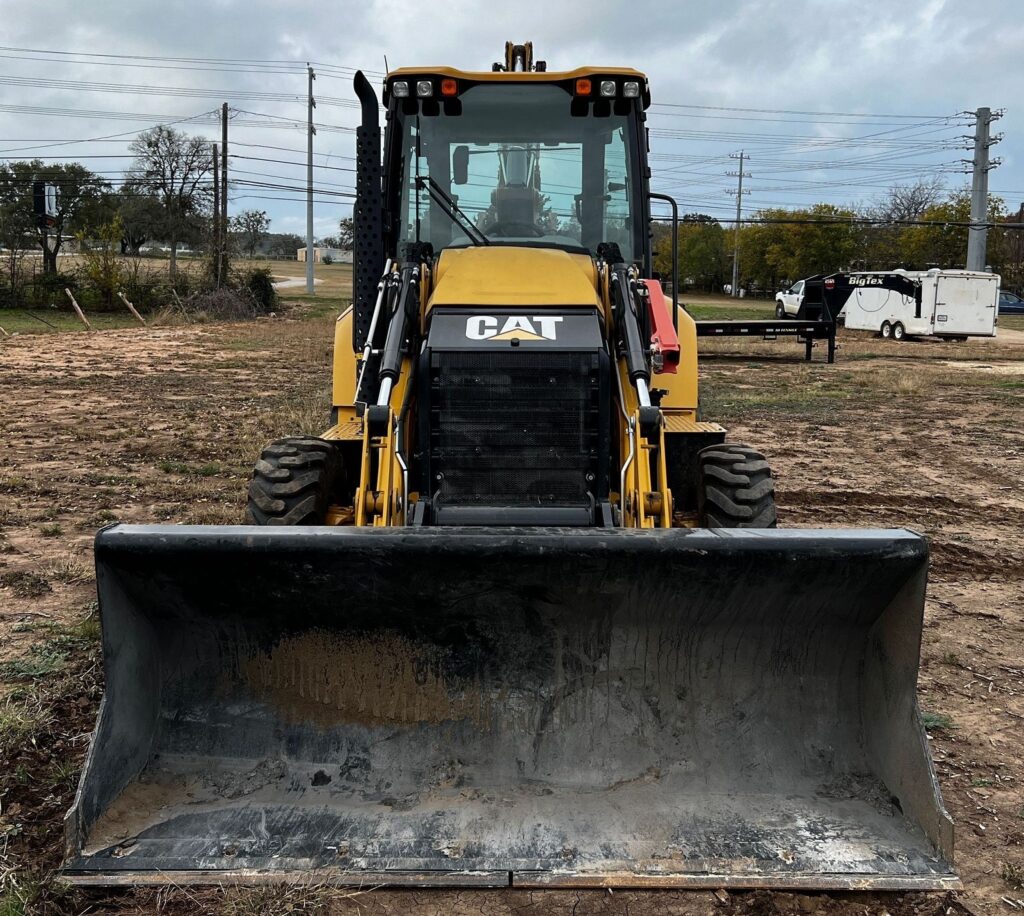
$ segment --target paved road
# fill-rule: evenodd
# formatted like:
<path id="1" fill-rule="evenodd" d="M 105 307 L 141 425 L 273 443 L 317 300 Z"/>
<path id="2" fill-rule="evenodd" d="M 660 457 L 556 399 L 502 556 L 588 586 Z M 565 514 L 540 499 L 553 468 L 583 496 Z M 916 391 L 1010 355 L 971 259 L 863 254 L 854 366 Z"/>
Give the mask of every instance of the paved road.
<path id="1" fill-rule="evenodd" d="M 274 279 L 273 284 L 278 290 L 299 287 L 304 287 L 306 283 L 306 277 L 289 277 Z M 322 280 L 314 278 L 314 284 L 322 283 Z"/>

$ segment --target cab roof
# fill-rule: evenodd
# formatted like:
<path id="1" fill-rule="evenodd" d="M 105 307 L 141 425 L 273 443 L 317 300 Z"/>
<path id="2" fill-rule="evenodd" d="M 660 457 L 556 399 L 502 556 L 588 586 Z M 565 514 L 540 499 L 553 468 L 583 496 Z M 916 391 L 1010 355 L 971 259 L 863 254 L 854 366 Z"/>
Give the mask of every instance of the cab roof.
<path id="1" fill-rule="evenodd" d="M 583 78 L 598 80 L 602 77 L 635 80 L 641 83 L 640 99 L 645 110 L 650 104 L 650 93 L 646 75 L 636 69 L 625 67 L 583 67 L 562 71 L 547 70 L 543 71 L 468 71 L 446 66 L 423 66 L 419 67 L 403 67 L 389 71 L 385 79 L 385 98 L 390 97 L 390 86 L 395 79 L 438 78 L 452 78 L 468 84 L 487 83 L 568 83 Z"/>
<path id="2" fill-rule="evenodd" d="M 424 66 L 420 67 L 404 67 L 389 71 L 386 78 L 389 81 L 395 78 L 432 75 L 469 80 L 475 82 L 489 81 L 528 82 L 555 82 L 569 79 L 605 76 L 616 76 L 629 77 L 646 82 L 646 75 L 632 68 L 612 67 L 582 67 L 566 71 L 467 71 L 445 66 Z"/>

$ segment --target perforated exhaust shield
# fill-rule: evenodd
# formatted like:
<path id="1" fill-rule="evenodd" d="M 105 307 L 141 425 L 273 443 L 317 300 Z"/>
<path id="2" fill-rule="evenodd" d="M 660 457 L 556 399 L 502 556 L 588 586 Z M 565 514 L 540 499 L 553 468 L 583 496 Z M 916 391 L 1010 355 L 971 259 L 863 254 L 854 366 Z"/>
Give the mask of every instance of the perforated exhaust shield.
<path id="1" fill-rule="evenodd" d="M 308 878 L 325 881 L 423 885 L 712 886 L 804 888 L 954 888 L 951 823 L 942 806 L 914 700 L 927 560 L 925 541 L 907 531 L 647 531 L 555 529 L 349 529 L 116 526 L 98 534 L 96 550 L 107 690 L 75 803 L 68 816 L 65 875 L 77 883 L 147 883 Z"/>

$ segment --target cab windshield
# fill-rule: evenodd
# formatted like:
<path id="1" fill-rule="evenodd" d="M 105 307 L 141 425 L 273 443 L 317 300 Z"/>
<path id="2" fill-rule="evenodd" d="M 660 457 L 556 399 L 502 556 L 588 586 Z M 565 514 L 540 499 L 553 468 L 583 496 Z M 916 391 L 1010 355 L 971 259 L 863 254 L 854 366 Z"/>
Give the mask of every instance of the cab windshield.
<path id="1" fill-rule="evenodd" d="M 543 246 L 595 253 L 600 242 L 615 242 L 628 262 L 635 258 L 640 219 L 638 177 L 634 173 L 634 127 L 630 115 L 573 116 L 571 96 L 559 86 L 547 84 L 483 84 L 466 89 L 460 96 L 461 114 L 399 113 L 397 158 L 401 182 L 399 244 L 418 240 L 431 243 L 436 251 L 475 244 L 440 200 L 427 191 L 427 180 L 451 199 L 488 244 Z"/>

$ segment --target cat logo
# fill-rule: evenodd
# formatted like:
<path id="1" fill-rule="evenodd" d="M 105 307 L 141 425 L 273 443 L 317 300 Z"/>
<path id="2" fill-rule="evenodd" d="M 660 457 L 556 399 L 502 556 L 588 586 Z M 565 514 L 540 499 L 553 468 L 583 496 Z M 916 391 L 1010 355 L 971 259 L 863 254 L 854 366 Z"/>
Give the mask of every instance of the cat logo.
<path id="1" fill-rule="evenodd" d="M 466 337 L 471 340 L 496 340 L 555 341 L 557 337 L 557 325 L 563 321 L 563 316 L 532 316 L 513 315 L 505 318 L 499 329 L 499 316 L 485 316 L 469 317 L 466 324 Z"/>

